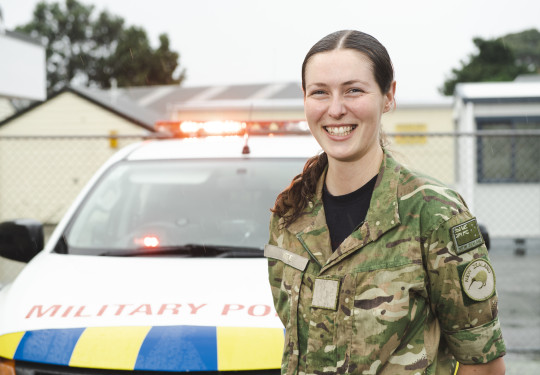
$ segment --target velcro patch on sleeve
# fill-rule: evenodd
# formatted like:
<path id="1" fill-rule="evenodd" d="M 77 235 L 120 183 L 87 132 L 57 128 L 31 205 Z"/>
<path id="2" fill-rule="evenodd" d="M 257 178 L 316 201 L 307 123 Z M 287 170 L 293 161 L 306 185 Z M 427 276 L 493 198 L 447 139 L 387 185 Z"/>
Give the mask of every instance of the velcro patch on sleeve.
<path id="1" fill-rule="evenodd" d="M 464 253 L 484 244 L 484 241 L 479 229 L 477 222 L 475 218 L 459 224 L 450 229 L 452 240 L 454 244 L 457 255 Z"/>

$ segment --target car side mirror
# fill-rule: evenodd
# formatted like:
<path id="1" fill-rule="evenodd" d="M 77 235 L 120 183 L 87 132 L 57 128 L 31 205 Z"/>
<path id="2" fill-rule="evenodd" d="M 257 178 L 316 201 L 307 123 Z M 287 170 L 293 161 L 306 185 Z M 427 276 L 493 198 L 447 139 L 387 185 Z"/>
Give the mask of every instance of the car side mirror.
<path id="1" fill-rule="evenodd" d="M 17 220 L 4 222 L 0 223 L 0 256 L 13 260 L 27 263 L 44 248 L 44 241 L 43 226 L 41 222 L 31 219 L 19 219 Z"/>

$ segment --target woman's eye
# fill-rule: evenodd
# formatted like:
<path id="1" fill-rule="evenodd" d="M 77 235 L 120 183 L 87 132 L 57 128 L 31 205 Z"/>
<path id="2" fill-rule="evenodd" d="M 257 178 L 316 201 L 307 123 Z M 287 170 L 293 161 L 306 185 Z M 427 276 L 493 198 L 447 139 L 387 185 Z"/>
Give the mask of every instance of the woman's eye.
<path id="1" fill-rule="evenodd" d="M 353 88 L 349 89 L 349 92 L 352 93 L 361 93 L 365 92 L 361 89 L 357 88 Z"/>
<path id="2" fill-rule="evenodd" d="M 319 99 L 322 98 L 326 97 L 327 94 L 326 91 L 322 90 L 314 90 L 309 93 L 309 95 L 310 97 Z"/>

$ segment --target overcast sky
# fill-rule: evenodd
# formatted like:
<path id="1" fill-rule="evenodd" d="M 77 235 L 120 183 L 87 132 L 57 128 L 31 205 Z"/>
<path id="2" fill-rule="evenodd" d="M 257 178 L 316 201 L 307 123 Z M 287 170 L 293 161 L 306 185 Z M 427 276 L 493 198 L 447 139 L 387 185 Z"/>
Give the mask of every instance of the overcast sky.
<path id="1" fill-rule="evenodd" d="M 475 51 L 472 39 L 477 36 L 487 39 L 532 28 L 540 29 L 540 0 L 459 0 L 445 1 L 423 0 L 389 0 L 383 1 L 345 0 L 143 0 L 78 0 L 83 3 L 95 5 L 96 14 L 105 9 L 125 19 L 126 24 L 143 27 L 147 32 L 153 46 L 157 47 L 159 34 L 167 33 L 171 42 L 171 49 L 180 53 L 180 64 L 187 69 L 187 86 L 300 81 L 300 67 L 305 53 L 321 37 L 336 30 L 353 28 L 372 34 L 387 47 L 395 67 L 397 83 L 397 98 L 402 101 L 433 100 L 440 97 L 438 89 L 450 72 Z M 33 9 L 39 0 L 0 0 L 5 27 L 10 30 L 31 20 Z"/>

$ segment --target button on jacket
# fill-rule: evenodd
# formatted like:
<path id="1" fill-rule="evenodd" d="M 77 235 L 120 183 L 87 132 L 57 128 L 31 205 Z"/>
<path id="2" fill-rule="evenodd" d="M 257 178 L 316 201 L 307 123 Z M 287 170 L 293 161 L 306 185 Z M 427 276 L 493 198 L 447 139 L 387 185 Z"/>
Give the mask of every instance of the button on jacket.
<path id="1" fill-rule="evenodd" d="M 264 251 L 268 259 L 270 284 L 276 310 L 286 329 L 282 368 L 284 374 L 451 374 L 457 360 L 465 364 L 486 363 L 505 354 L 505 348 L 497 315 L 497 297 L 495 289 L 495 276 L 475 220 L 458 194 L 430 178 L 418 175 L 401 166 L 385 151 L 383 160 L 365 221 L 332 253 L 321 196 L 325 173 L 320 177 L 315 196 L 303 215 L 288 227 L 283 229 L 283 220 L 274 213 L 270 225 L 270 240 Z"/>

